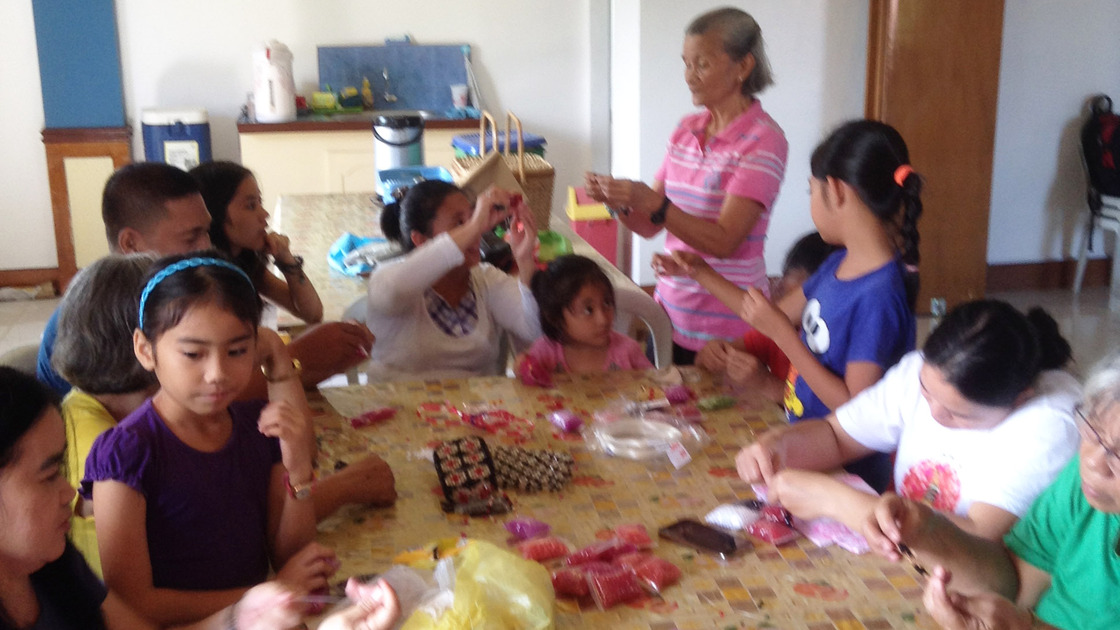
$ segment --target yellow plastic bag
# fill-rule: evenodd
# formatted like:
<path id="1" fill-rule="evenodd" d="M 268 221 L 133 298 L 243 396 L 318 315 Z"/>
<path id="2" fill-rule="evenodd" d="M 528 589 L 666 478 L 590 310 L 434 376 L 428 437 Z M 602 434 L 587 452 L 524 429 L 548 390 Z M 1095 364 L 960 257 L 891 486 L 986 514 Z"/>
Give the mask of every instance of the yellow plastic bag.
<path id="1" fill-rule="evenodd" d="M 549 573 L 543 566 L 483 541 L 471 540 L 454 559 L 455 569 L 454 604 L 436 619 L 423 610 L 418 610 L 407 621 L 401 630 L 475 630 L 550 629 L 554 627 L 553 608 L 555 597 Z"/>

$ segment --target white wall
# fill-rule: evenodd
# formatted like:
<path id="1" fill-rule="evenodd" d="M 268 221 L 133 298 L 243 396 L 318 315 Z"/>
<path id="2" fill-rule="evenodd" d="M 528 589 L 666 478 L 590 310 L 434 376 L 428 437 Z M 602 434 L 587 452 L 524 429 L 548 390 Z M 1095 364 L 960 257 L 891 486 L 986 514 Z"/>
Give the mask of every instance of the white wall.
<path id="1" fill-rule="evenodd" d="M 187 3 L 155 3 L 145 0 L 117 0 L 127 112 L 135 121 L 141 109 L 149 107 L 204 106 L 209 110 L 215 158 L 237 159 L 236 119 L 252 83 L 251 54 L 253 47 L 265 39 L 276 38 L 292 48 L 297 91 L 306 95 L 318 88 L 316 46 L 377 44 L 408 33 L 416 43 L 466 43 L 472 45 L 472 56 L 486 106 L 497 113 L 509 108 L 520 116 L 527 130 L 548 138 L 548 158 L 557 168 L 557 188 L 582 175 L 582 168 L 590 162 L 587 0 L 552 3 L 539 2 L 464 0 L 452 3 L 435 0 L 416 0 L 391 2 L 278 0 L 245 2 L 203 0 Z M 140 153 L 139 126 L 135 127 L 136 149 Z"/>
<path id="2" fill-rule="evenodd" d="M 1085 219 L 1085 177 L 1080 163 L 1079 131 L 1084 118 L 1086 97 L 1101 92 L 1111 95 L 1120 109 L 1120 46 L 1116 29 L 1120 24 L 1120 4 L 1114 0 L 1079 0 L 1075 3 L 1011 0 L 1005 4 L 1004 24 L 989 233 L 988 262 L 995 264 L 1056 260 L 1077 255 Z M 1096 256 L 1104 254 L 1097 235 Z"/>
<path id="3" fill-rule="evenodd" d="M 783 128 L 790 146 L 785 179 L 771 217 L 765 251 L 769 273 L 778 273 L 787 248 L 802 234 L 813 229 L 809 215 L 807 190 L 808 158 L 813 148 L 837 122 L 862 115 L 866 69 L 867 3 L 862 0 L 755 0 L 735 3 L 753 15 L 762 28 L 768 56 L 775 74 L 775 85 L 759 95 L 765 109 Z M 690 95 L 684 82 L 681 55 L 685 28 L 691 19 L 707 10 L 727 4 L 721 1 L 680 3 L 673 0 L 615 0 L 616 20 L 624 16 L 627 24 L 615 26 L 615 32 L 629 39 L 612 43 L 621 50 L 612 73 L 615 95 L 613 120 L 617 133 L 619 124 L 628 127 L 624 135 L 616 133 L 616 141 L 636 143 L 613 147 L 613 168 L 617 175 L 638 177 L 649 183 L 662 160 L 668 136 L 683 115 L 693 110 Z M 648 264 L 653 252 L 663 249 L 663 237 L 649 241 L 636 240 L 633 250 L 633 271 L 644 285 L 655 281 Z"/>
<path id="4" fill-rule="evenodd" d="M 204 106 L 210 111 L 216 157 L 238 158 L 235 121 L 251 81 L 250 51 L 257 42 L 276 37 L 293 48 L 298 89 L 311 92 L 317 78 L 316 45 L 376 43 L 407 32 L 420 43 L 471 43 L 483 91 L 492 109 L 514 108 L 530 130 L 549 138 L 548 158 L 557 168 L 557 190 L 579 180 L 608 139 L 592 134 L 590 75 L 606 61 L 591 53 L 588 0 L 549 3 L 512 0 L 413 1 L 308 0 L 198 0 L 189 4 L 117 0 L 127 115 L 133 121 L 137 156 L 142 155 L 138 118 L 142 107 Z M 1087 95 L 1104 90 L 1120 100 L 1120 62 L 1114 27 L 1120 23 L 1120 4 L 1112 0 L 1079 0 L 1075 4 L 1008 0 L 1006 6 L 988 257 L 992 264 L 1055 259 L 1067 256 L 1080 231 L 1083 189 L 1075 142 L 1076 118 Z M 764 106 L 784 128 L 791 145 L 786 179 L 771 221 L 766 261 L 773 271 L 793 238 L 810 228 L 805 192 L 808 155 L 818 140 L 839 120 L 863 114 L 867 7 L 863 0 L 744 0 L 737 3 L 760 20 L 778 83 L 761 95 Z M 679 61 L 684 26 L 694 16 L 725 1 L 615 0 L 614 49 L 623 46 L 612 73 L 615 172 L 651 180 L 673 125 L 691 108 Z M 0 164 L 0 269 L 56 266 L 44 153 L 40 136 L 43 118 L 30 0 L 0 2 L 0 37 L 10 61 L 0 66 L 0 135 L 6 141 Z"/>
<path id="5" fill-rule="evenodd" d="M 57 265 L 45 154 L 41 138 L 44 116 L 31 0 L 0 1 L 0 42 L 4 43 L 4 58 L 0 65 L 0 135 L 3 139 L 3 149 L 0 154 L 0 269 L 53 268 Z"/>

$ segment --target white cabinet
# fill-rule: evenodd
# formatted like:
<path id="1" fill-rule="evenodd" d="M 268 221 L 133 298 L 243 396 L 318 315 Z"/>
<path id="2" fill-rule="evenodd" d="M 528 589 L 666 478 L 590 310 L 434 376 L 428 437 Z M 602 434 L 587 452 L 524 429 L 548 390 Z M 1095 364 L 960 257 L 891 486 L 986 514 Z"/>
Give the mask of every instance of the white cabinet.
<path id="1" fill-rule="evenodd" d="M 372 131 L 363 130 L 321 131 L 257 131 L 240 133 L 241 163 L 255 173 L 262 192 L 265 207 L 272 212 L 279 197 L 286 194 L 368 193 L 376 191 L 376 166 L 374 158 Z M 453 136 L 469 132 L 468 128 L 456 129 L 427 128 L 424 133 L 425 164 L 449 167 L 455 157 L 451 142 Z"/>

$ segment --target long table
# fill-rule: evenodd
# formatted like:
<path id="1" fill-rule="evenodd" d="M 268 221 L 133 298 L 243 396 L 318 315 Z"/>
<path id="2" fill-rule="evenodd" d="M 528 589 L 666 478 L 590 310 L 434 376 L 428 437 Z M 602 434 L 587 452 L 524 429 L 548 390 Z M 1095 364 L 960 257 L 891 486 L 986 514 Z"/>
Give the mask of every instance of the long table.
<path id="1" fill-rule="evenodd" d="M 654 385 L 654 371 L 559 376 L 553 389 L 526 387 L 511 379 L 496 377 L 458 380 L 390 383 L 325 389 L 312 399 L 321 447 L 320 469 L 324 473 L 373 451 L 386 459 L 395 472 L 399 500 L 393 508 L 347 507 L 319 525 L 319 541 L 335 549 L 342 563 L 339 577 L 385 571 L 396 554 L 441 538 L 467 536 L 505 546 L 508 536 L 502 524 L 512 517 L 530 516 L 550 524 L 554 533 L 578 547 L 595 542 L 609 529 L 625 523 L 643 523 L 655 537 L 658 528 L 683 517 L 701 518 L 716 505 L 753 496 L 750 488 L 735 475 L 734 458 L 741 445 L 771 425 L 785 421 L 775 406 L 744 401 L 732 409 L 704 413 L 703 425 L 712 440 L 679 470 L 666 460 L 648 464 L 605 456 L 588 449 L 581 439 L 560 435 L 545 418 L 549 411 L 560 406 L 590 419 L 592 413 L 622 398 L 643 399 Z M 727 563 L 662 540 L 653 552 L 682 568 L 682 580 L 658 597 L 602 611 L 557 599 L 556 626 L 562 628 L 628 628 L 656 630 L 695 628 L 774 628 L 813 630 L 935 627 L 920 605 L 921 581 L 911 568 L 870 556 L 857 556 L 836 548 L 818 548 L 804 538 L 780 548 L 756 540 L 755 549 Z M 509 491 L 515 510 L 509 515 L 473 518 L 441 512 L 438 480 L 433 464 L 425 455 L 437 441 L 478 434 L 494 445 L 514 442 L 509 434 L 492 434 L 418 413 L 425 403 L 460 405 L 474 402 L 487 402 L 533 423 L 526 447 L 569 451 L 577 464 L 572 481 L 561 492 L 525 493 Z M 380 406 L 396 407 L 396 416 L 378 425 L 354 429 L 346 419 Z M 720 387 L 696 368 L 683 368 L 684 380 L 701 396 L 719 393 Z"/>

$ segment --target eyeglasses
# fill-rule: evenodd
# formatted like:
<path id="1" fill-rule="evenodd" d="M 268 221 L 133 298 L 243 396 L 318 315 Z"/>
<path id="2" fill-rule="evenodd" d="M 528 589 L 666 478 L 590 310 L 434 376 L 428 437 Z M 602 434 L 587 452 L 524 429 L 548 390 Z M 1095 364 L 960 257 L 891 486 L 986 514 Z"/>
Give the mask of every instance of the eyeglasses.
<path id="1" fill-rule="evenodd" d="M 1094 440 L 1097 444 L 1105 453 L 1108 466 L 1113 474 L 1120 475 L 1120 456 L 1113 447 L 1106 445 L 1098 430 L 1090 423 L 1081 404 L 1074 408 L 1079 419 L 1079 427 L 1081 435 L 1084 440 Z"/>

